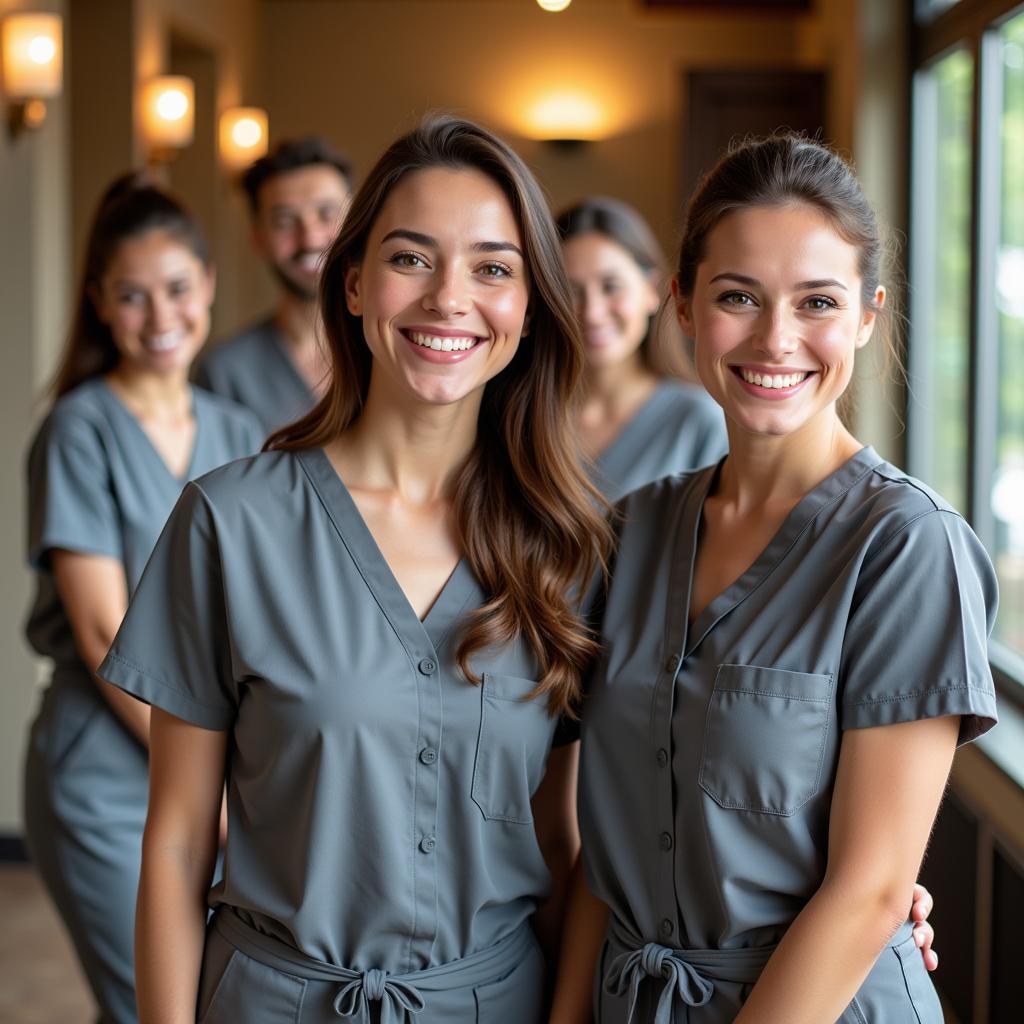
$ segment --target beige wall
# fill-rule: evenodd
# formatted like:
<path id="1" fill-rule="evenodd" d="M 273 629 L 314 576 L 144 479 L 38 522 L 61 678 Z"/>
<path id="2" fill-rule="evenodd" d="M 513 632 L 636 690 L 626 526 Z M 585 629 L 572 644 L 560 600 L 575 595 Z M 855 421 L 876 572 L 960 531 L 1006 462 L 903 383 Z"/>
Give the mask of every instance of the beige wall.
<path id="1" fill-rule="evenodd" d="M 63 98 L 48 102 L 48 118 L 38 131 L 13 140 L 7 136 L 4 100 L 0 97 L 0 262 L 0 344 L 4 359 L 0 376 L 0 552 L 0 658 L 4 677 L 0 689 L 0 834 L 20 833 L 20 784 L 26 725 L 35 706 L 37 668 L 20 634 L 30 595 L 30 578 L 23 566 L 25 529 L 23 454 L 39 407 L 35 399 L 52 364 L 66 318 L 69 277 L 69 192 L 67 146 L 67 103 Z M 39 6 L 22 0 L 0 0 L 0 17 L 16 10 L 36 10 Z M 67 14 L 66 2 L 47 2 L 45 10 Z"/>
<path id="2" fill-rule="evenodd" d="M 637 0 L 579 0 L 563 13 L 549 15 L 527 0 L 343 0 L 264 0 L 267 55 L 266 81 L 272 136 L 321 130 L 354 158 L 358 170 L 365 170 L 389 139 L 429 108 L 454 110 L 486 123 L 516 145 L 546 185 L 556 207 L 594 191 L 609 192 L 637 205 L 656 228 L 667 248 L 674 244 L 681 199 L 677 183 L 683 132 L 684 72 L 690 69 L 776 67 L 827 68 L 835 74 L 830 115 L 840 145 L 852 144 L 852 92 L 845 84 L 858 53 L 850 29 L 854 0 L 820 0 L 817 11 L 803 16 L 659 13 L 642 10 Z M 595 98 L 606 114 L 607 138 L 583 150 L 562 153 L 530 139 L 529 110 L 543 94 L 576 86 Z"/>

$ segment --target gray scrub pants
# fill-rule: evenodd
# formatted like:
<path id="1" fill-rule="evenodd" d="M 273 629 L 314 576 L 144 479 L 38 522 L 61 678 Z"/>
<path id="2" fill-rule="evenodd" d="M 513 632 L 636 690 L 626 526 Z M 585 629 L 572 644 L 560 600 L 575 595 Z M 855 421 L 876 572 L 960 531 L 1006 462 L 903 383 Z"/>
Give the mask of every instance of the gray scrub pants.
<path id="1" fill-rule="evenodd" d="M 341 1020 L 357 1024 L 542 1024 L 545 964 L 528 922 L 491 948 L 449 964 L 399 976 L 371 970 L 361 974 L 311 960 L 293 948 L 247 926 L 227 907 L 218 908 L 208 929 L 198 999 L 197 1024 L 341 1024 Z"/>
<path id="2" fill-rule="evenodd" d="M 116 718 L 91 680 L 63 683 L 57 679 L 47 692 L 30 734 L 24 777 L 24 814 L 27 844 L 35 865 L 66 926 L 99 1009 L 101 1024 L 135 1024 L 137 1019 L 134 990 L 133 957 L 134 916 L 148 794 L 148 765 L 145 750 Z"/>

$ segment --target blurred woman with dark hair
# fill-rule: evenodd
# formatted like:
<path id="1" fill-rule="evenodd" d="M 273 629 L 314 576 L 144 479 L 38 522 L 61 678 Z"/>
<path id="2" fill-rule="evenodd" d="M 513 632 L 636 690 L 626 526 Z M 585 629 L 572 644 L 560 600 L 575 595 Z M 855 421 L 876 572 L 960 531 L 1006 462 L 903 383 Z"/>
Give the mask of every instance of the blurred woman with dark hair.
<path id="1" fill-rule="evenodd" d="M 163 524 L 187 479 L 258 448 L 260 431 L 255 419 L 236 405 L 190 387 L 186 375 L 208 332 L 215 277 L 198 222 L 173 198 L 133 173 L 117 180 L 103 198 L 90 234 L 74 322 L 54 384 L 54 404 L 34 439 L 29 456 L 29 558 L 36 571 L 37 590 L 26 630 L 34 650 L 54 661 L 53 676 L 32 729 L 25 775 L 25 822 L 30 851 L 70 933 L 105 1024 L 136 1021 L 132 963 L 133 924 L 147 796 L 148 708 L 95 676 Z"/>
<path id="2" fill-rule="evenodd" d="M 596 196 L 573 205 L 557 216 L 567 273 L 571 283 L 586 354 L 585 399 L 579 415 L 579 431 L 584 451 L 592 462 L 594 480 L 611 501 L 657 478 L 711 464 L 726 451 L 726 434 L 721 411 L 697 383 L 682 335 L 672 316 L 663 316 L 668 277 L 666 260 L 650 227 L 636 210 L 618 199 Z"/>
<path id="3" fill-rule="evenodd" d="M 471 122 L 439 116 L 395 142 L 379 160 L 356 196 L 323 270 L 320 306 L 334 366 L 327 393 L 310 415 L 272 436 L 264 453 L 208 475 L 186 488 L 100 674 L 153 706 L 150 815 L 146 826 L 137 945 L 140 1008 L 148 1024 L 356 1021 L 537 1024 L 543 1014 L 544 962 L 530 919 L 542 938 L 560 916 L 565 879 L 575 856 L 574 748 L 555 747 L 558 715 L 573 704 L 595 647 L 574 599 L 603 564 L 610 537 L 597 494 L 577 460 L 572 400 L 583 369 L 583 354 L 553 222 L 531 172 L 504 143 Z M 227 777 L 229 822 L 223 882 L 208 895 L 215 914 L 206 930 L 206 905 L 216 847 L 217 811 Z"/>

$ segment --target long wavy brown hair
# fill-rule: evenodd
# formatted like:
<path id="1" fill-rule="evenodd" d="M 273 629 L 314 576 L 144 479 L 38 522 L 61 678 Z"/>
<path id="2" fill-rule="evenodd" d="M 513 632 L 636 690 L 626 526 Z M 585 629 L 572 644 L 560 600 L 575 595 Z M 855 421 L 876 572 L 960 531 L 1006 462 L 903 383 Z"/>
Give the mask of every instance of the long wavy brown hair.
<path id="1" fill-rule="evenodd" d="M 185 246 L 208 268 L 210 261 L 209 249 L 198 221 L 178 200 L 157 186 L 145 171 L 132 171 L 116 178 L 108 187 L 100 201 L 88 236 L 83 270 L 77 291 L 74 317 L 50 390 L 54 398 L 58 398 L 89 379 L 113 371 L 120 357 L 109 328 L 99 317 L 93 297 L 123 241 L 157 230 L 163 231 Z"/>
<path id="2" fill-rule="evenodd" d="M 603 502 L 581 467 L 574 425 L 575 404 L 585 361 L 556 231 L 541 189 L 521 159 L 503 142 L 475 123 L 449 116 L 433 116 L 389 146 L 358 191 L 326 260 L 320 282 L 320 307 L 333 370 L 326 395 L 309 415 L 270 436 L 266 449 L 297 450 L 326 445 L 357 420 L 367 397 L 373 361 L 363 336 L 361 319 L 347 311 L 344 286 L 347 270 L 361 263 L 369 234 L 389 194 L 406 175 L 429 168 L 476 169 L 491 178 L 506 195 L 521 233 L 531 287 L 529 332 L 510 364 L 484 387 L 475 446 L 456 475 L 451 500 L 462 550 L 488 599 L 470 615 L 458 643 L 457 663 L 468 680 L 479 681 L 470 664 L 475 653 L 523 637 L 539 662 L 540 678 L 534 694 L 547 694 L 551 713 L 569 710 L 579 693 L 581 677 L 596 652 L 596 642 L 581 618 L 579 603 L 589 581 L 604 568 L 611 534 L 602 511 Z"/>

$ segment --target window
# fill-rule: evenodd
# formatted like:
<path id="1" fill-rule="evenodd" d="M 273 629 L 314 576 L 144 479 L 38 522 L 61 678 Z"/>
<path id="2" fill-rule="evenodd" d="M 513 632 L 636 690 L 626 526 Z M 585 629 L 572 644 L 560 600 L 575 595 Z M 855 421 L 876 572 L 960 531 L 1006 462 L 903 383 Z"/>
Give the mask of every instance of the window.
<path id="1" fill-rule="evenodd" d="M 959 0 L 954 4 L 919 0 L 915 75 L 911 207 L 911 330 L 909 360 L 909 468 L 965 513 L 991 554 L 999 578 L 1001 602 L 993 637 L 993 662 L 1009 691 L 1024 701 L 1024 666 L 1024 4 L 1019 0 Z"/>
<path id="2" fill-rule="evenodd" d="M 1024 11 L 1002 26 L 994 51 L 1000 59 L 999 82 L 1002 103 L 999 118 L 1001 143 L 998 244 L 994 285 L 997 326 L 998 393 L 994 474 L 990 490 L 991 509 L 994 522 L 993 550 L 1000 586 L 1002 607 L 995 630 L 996 638 L 1016 653 L 1024 656 Z"/>

